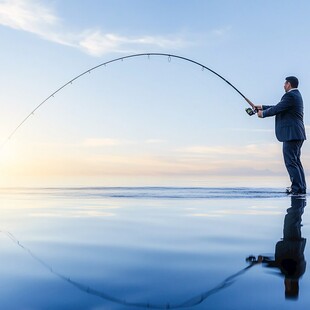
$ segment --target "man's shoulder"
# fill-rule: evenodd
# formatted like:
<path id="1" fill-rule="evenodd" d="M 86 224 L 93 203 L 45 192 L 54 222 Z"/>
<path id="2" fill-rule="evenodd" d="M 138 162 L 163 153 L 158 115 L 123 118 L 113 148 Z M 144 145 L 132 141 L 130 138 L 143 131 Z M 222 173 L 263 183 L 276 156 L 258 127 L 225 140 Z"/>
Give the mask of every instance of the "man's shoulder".
<path id="1" fill-rule="evenodd" d="M 291 97 L 295 102 L 296 103 L 302 104 L 303 102 L 302 96 L 298 89 L 294 89 L 296 90 L 293 90 L 289 93 L 292 95 L 290 95 Z"/>
<path id="2" fill-rule="evenodd" d="M 292 90 L 288 92 L 287 92 L 282 96 L 282 100 L 285 99 L 283 100 L 287 99 L 286 100 L 298 98 L 301 98 L 301 95 L 298 89 L 293 89 L 295 90 Z"/>
<path id="3" fill-rule="evenodd" d="M 298 89 L 295 89 L 291 90 L 291 91 L 286 94 L 288 94 L 292 96 L 296 96 L 300 97 L 301 95 L 300 91 Z"/>

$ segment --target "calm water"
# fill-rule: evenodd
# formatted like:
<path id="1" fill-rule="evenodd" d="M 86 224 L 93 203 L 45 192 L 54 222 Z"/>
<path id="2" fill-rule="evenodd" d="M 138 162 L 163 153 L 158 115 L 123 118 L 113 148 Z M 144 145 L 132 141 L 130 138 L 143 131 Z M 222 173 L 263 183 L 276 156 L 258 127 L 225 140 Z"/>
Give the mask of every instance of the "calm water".
<path id="1" fill-rule="evenodd" d="M 0 189 L 0 233 L 0 309 L 164 309 L 168 308 L 203 309 L 310 309 L 310 277 L 305 264 L 309 257 L 309 250 L 305 243 L 309 236 L 309 214 L 304 199 L 292 199 L 281 193 L 279 189 L 216 188 L 77 188 L 31 189 Z"/>

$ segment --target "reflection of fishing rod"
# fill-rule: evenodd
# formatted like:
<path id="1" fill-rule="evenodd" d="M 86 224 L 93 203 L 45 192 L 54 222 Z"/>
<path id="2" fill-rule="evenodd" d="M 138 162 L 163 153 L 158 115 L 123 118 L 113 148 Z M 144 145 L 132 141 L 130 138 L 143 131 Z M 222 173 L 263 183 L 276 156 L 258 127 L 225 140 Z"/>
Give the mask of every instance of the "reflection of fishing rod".
<path id="1" fill-rule="evenodd" d="M 237 278 L 243 274 L 247 271 L 252 267 L 258 263 L 255 261 L 250 261 L 250 265 L 246 267 L 234 274 L 228 277 L 215 287 L 203 293 L 196 296 L 196 297 L 192 298 L 176 307 L 177 308 L 193 307 L 201 303 L 208 298 L 208 297 L 233 284 Z M 248 259 L 247 262 L 249 262 Z"/>
<path id="2" fill-rule="evenodd" d="M 256 114 L 256 109 L 254 104 L 241 92 L 231 83 L 218 73 L 206 66 L 198 62 L 188 58 L 176 55 L 164 53 L 141 53 L 139 54 L 134 54 L 121 57 L 113 59 L 109 61 L 102 63 L 83 72 L 72 79 L 60 87 L 56 90 L 50 95 L 46 98 L 29 113 L 18 125 L 11 133 L 5 141 L 2 146 L 4 146 L 7 142 L 24 123 L 47 101 L 53 97 L 64 88 L 72 83 L 84 75 L 98 68 L 114 62 L 121 61 L 125 60 L 125 59 L 144 56 L 148 56 L 148 58 L 151 56 L 167 56 L 170 63 L 171 58 L 175 58 L 189 62 L 199 66 L 204 70 L 205 69 L 209 71 L 217 76 L 223 80 L 242 96 L 245 100 L 251 107 L 246 109 L 246 112 L 250 115 Z"/>
<path id="3" fill-rule="evenodd" d="M 204 301 L 210 296 L 229 286 L 233 284 L 238 277 L 243 274 L 252 267 L 258 263 L 251 255 L 247 260 L 250 264 L 250 265 L 236 273 L 228 277 L 219 284 L 213 288 L 192 298 L 191 298 L 184 302 L 177 304 L 170 304 L 168 303 L 164 305 L 147 303 L 137 302 L 131 302 L 117 298 L 106 293 L 92 288 L 86 285 L 73 280 L 68 277 L 61 274 L 56 271 L 49 265 L 41 259 L 34 254 L 30 249 L 26 247 L 17 240 L 14 235 L 7 231 L 0 231 L 4 234 L 17 245 L 30 255 L 30 256 L 53 274 L 72 285 L 81 291 L 124 306 L 132 306 L 140 308 L 153 309 L 178 309 L 192 307 L 202 303 Z"/>

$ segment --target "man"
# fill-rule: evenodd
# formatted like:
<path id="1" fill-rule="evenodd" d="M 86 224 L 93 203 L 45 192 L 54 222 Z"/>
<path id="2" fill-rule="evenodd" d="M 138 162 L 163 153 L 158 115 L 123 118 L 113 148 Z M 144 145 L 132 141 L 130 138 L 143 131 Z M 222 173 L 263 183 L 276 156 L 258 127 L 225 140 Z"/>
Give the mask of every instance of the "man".
<path id="1" fill-rule="evenodd" d="M 306 184 L 304 172 L 302 164 L 300 160 L 301 152 L 301 148 L 306 137 L 303 119 L 303 101 L 300 93 L 298 89 L 298 85 L 299 83 L 297 78 L 293 76 L 288 76 L 285 81 L 284 86 L 285 93 L 278 104 L 273 106 L 260 105 L 256 106 L 258 117 L 261 118 L 276 116 L 275 125 L 276 138 L 281 142 L 283 142 L 283 154 L 284 160 L 291 182 L 291 187 L 287 189 L 287 193 L 295 195 L 306 193 Z"/>

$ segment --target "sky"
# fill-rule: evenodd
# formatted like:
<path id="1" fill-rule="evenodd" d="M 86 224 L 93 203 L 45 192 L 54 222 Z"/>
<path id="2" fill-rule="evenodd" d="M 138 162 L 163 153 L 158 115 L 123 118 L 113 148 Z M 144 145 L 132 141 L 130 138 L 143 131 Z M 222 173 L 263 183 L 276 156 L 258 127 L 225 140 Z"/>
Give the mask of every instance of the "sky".
<path id="1" fill-rule="evenodd" d="M 259 119 L 255 116 L 250 117 L 244 111 L 248 106 L 242 97 L 226 83 L 211 73 L 194 64 L 173 58 L 152 56 L 128 59 L 100 67 L 70 84 L 40 107 L 0 150 L 0 186 L 266 186 L 289 186 L 289 181 L 282 157 L 282 145 L 276 140 L 274 132 L 274 118 Z M 298 76 L 305 107 L 305 123 L 308 135 L 310 131 L 310 118 L 308 104 L 310 100 L 309 77 L 310 49 L 309 37 L 310 23 L 310 1 L 274 1 L 140 0 L 94 0 L 90 1 L 72 0 L 0 0 L 0 55 L 1 81 L 0 104 L 1 109 L 0 138 L 2 143 L 28 114 L 54 91 L 79 74 L 95 66 L 115 58 L 137 53 L 168 53 L 190 58 L 218 72 L 256 104 L 277 104 L 284 92 L 283 87 L 285 76 L 292 75 Z M 310 146 L 305 142 L 302 157 L 306 173 L 310 170 Z"/>

